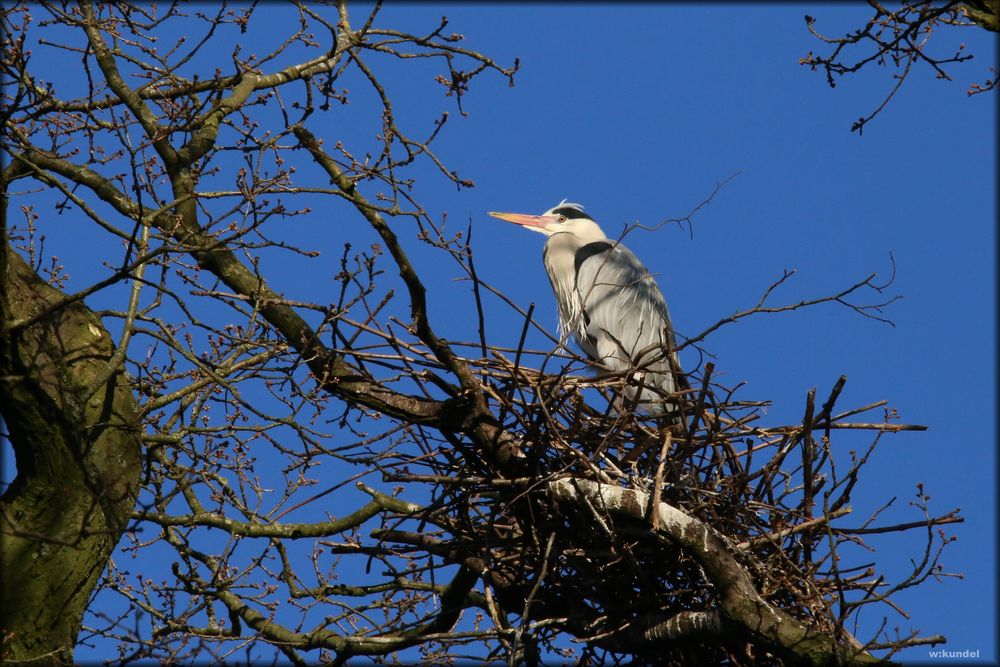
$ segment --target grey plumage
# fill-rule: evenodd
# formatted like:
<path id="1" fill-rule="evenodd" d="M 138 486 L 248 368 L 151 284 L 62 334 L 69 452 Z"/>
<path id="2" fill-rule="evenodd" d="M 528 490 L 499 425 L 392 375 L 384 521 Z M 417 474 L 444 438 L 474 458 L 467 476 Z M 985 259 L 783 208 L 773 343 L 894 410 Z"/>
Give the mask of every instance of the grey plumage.
<path id="1" fill-rule="evenodd" d="M 548 236 L 543 253 L 543 261 L 558 304 L 561 328 L 564 335 L 572 335 L 583 351 L 593 360 L 618 373 L 637 369 L 635 380 L 642 383 L 641 393 L 633 386 L 626 388 L 626 399 L 651 414 L 658 415 L 674 412 L 674 405 L 663 402 L 664 396 L 686 387 L 675 350 L 676 342 L 665 300 L 653 277 L 635 254 L 619 243 L 608 239 L 596 222 L 583 212 L 582 206 L 564 201 L 539 216 L 504 213 L 490 213 L 495 217 L 522 225 Z"/>

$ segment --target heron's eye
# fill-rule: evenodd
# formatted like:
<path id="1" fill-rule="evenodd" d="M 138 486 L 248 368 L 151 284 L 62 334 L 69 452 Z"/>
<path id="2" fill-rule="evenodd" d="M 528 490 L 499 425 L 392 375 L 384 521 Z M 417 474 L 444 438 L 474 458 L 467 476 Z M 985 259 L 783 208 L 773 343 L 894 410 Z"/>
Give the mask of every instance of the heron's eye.
<path id="1" fill-rule="evenodd" d="M 558 219 L 557 220 L 559 224 L 564 223 L 567 221 L 567 217 L 564 215 L 559 215 Z"/>

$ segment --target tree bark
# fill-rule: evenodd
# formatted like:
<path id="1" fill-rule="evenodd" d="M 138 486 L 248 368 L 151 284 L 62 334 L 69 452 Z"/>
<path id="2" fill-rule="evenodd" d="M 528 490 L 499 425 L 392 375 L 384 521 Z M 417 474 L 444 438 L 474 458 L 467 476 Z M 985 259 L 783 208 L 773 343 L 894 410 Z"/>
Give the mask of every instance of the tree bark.
<path id="1" fill-rule="evenodd" d="M 964 10 L 966 15 L 977 23 L 982 27 L 993 32 L 1000 32 L 1000 0 L 970 0 L 964 4 Z"/>
<path id="2" fill-rule="evenodd" d="M 6 233 L 0 258 L 0 410 L 16 459 L 17 477 L 0 499 L 0 659 L 6 664 L 56 665 L 70 663 L 88 599 L 123 532 L 136 499 L 141 469 L 140 432 L 137 419 L 137 405 L 129 389 L 123 368 L 109 374 L 105 371 L 114 351 L 113 341 L 97 316 L 79 301 L 57 308 L 51 307 L 66 296 L 44 282 L 7 243 Z M 48 310 L 53 310 L 27 326 L 17 325 Z"/>
<path id="3" fill-rule="evenodd" d="M 557 501 L 589 504 L 611 514 L 625 515 L 640 520 L 648 518 L 650 510 L 659 514 L 656 531 L 683 548 L 698 562 L 715 588 L 720 601 L 718 610 L 697 612 L 697 616 L 676 619 L 658 628 L 656 621 L 640 623 L 640 635 L 646 640 L 673 640 L 679 631 L 705 633 L 719 628 L 725 635 L 742 634 L 781 657 L 785 663 L 800 665 L 865 665 L 883 661 L 873 657 L 851 636 L 832 637 L 811 629 L 802 622 L 768 603 L 757 591 L 749 574 L 740 563 L 737 551 L 724 536 L 707 524 L 664 502 L 651 508 L 649 493 L 578 478 L 563 478 L 548 482 L 549 491 Z"/>

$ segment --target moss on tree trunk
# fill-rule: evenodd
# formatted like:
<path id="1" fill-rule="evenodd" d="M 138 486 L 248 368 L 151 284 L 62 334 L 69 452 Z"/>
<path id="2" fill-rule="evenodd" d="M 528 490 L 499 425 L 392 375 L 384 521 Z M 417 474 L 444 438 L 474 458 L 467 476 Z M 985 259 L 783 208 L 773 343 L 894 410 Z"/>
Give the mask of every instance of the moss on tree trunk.
<path id="1" fill-rule="evenodd" d="M 88 599 L 124 529 L 135 501 L 142 467 L 136 405 L 122 368 L 109 375 L 105 372 L 115 348 L 99 318 L 79 301 L 52 309 L 66 296 L 45 283 L 4 240 L 0 261 L 0 411 L 16 456 L 17 477 L 0 500 L 0 649 L 3 662 L 38 665 L 70 663 Z M 27 326 L 17 326 L 51 310 Z"/>

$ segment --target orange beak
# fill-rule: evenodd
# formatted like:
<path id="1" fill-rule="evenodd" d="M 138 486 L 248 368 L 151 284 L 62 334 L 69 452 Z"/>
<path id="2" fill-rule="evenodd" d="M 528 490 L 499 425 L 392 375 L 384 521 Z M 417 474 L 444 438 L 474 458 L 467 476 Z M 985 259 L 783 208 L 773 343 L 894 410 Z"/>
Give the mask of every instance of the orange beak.
<path id="1" fill-rule="evenodd" d="M 557 216 L 535 215 L 514 213 L 494 212 L 488 212 L 490 216 L 512 223 L 532 228 L 545 229 L 548 225 L 557 221 Z"/>

